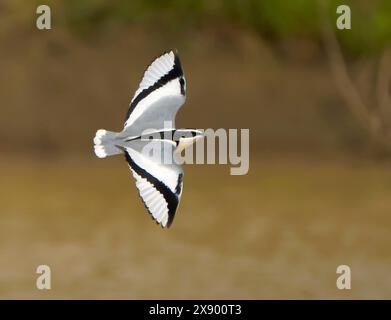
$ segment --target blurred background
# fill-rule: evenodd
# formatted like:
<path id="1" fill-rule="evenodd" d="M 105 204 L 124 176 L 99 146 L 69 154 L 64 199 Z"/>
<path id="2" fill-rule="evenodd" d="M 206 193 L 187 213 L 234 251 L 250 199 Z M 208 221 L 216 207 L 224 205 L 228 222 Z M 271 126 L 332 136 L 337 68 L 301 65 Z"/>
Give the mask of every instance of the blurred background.
<path id="1" fill-rule="evenodd" d="M 0 298 L 180 299 L 357 298 L 391 298 L 391 92 L 391 1 L 346 1 L 352 11 L 352 30 L 335 29 L 337 1 L 231 0 L 106 1 L 98 0 L 40 1 L 2 0 L 0 4 L 0 108 L 1 161 L 0 290 Z M 121 130 L 128 105 L 147 65 L 157 56 L 172 48 L 178 48 L 187 80 L 187 102 L 177 116 L 177 127 L 206 128 L 250 128 L 250 172 L 244 176 L 229 176 L 229 165 L 186 165 L 181 205 L 171 229 L 163 230 L 152 221 L 139 199 L 132 177 L 122 156 L 99 160 L 93 153 L 92 139 L 97 129 Z M 337 265 L 348 264 L 352 271 L 352 290 L 339 291 L 335 286 Z M 52 14 L 52 30 L 41 31 L 36 28 L 36 7 L 41 4 L 49 4 Z M 50 265 L 52 272 L 52 290 L 36 290 L 36 267 L 41 264 Z"/>

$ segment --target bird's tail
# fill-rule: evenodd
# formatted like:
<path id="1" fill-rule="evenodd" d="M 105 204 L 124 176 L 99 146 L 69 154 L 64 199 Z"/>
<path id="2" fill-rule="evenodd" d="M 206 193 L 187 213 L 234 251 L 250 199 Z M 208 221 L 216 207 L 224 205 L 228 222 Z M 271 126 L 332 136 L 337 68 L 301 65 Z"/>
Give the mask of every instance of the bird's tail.
<path id="1" fill-rule="evenodd" d="M 96 132 L 96 134 L 94 140 L 94 150 L 97 157 L 102 158 L 109 156 L 123 153 L 123 151 L 115 145 L 115 139 L 117 135 L 117 133 L 108 131 L 101 129 Z"/>

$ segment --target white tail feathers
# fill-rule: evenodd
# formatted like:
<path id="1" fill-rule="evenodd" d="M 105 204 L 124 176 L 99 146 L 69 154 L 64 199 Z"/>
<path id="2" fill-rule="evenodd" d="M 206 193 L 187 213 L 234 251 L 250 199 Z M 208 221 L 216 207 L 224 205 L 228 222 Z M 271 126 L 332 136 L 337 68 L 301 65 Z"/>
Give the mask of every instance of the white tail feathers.
<path id="1" fill-rule="evenodd" d="M 101 129 L 96 132 L 96 134 L 94 140 L 94 149 L 96 156 L 100 158 L 104 158 L 108 156 L 114 155 L 122 153 L 122 150 L 116 147 L 115 142 L 115 138 L 117 134 L 118 133 L 108 131 Z"/>

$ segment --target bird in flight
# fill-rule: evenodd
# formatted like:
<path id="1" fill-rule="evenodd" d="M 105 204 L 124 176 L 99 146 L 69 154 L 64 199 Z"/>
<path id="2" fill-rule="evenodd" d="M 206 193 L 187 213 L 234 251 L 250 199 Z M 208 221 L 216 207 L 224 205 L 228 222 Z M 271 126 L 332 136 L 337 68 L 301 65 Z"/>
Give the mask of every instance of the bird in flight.
<path id="1" fill-rule="evenodd" d="M 152 62 L 145 71 L 141 82 L 130 103 L 123 130 L 117 133 L 101 129 L 97 131 L 94 140 L 94 149 L 96 156 L 100 158 L 120 154 L 124 154 L 134 178 L 138 192 L 145 206 L 154 220 L 164 228 L 171 225 L 178 207 L 183 189 L 183 170 L 176 157 L 179 153 L 203 136 L 203 131 L 194 129 L 175 129 L 175 116 L 180 107 L 184 104 L 186 97 L 186 82 L 177 51 L 171 51 L 161 55 Z"/>

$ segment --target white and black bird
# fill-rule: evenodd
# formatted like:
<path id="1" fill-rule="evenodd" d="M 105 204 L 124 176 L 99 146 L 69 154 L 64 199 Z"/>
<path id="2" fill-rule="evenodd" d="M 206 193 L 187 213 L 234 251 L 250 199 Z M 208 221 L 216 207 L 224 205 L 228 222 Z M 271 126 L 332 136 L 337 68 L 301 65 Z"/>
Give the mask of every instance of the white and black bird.
<path id="1" fill-rule="evenodd" d="M 181 64 L 177 52 L 170 51 L 156 58 L 147 68 L 141 82 L 130 103 L 129 109 L 126 115 L 124 129 L 119 133 L 107 131 L 102 129 L 98 130 L 94 139 L 94 148 L 96 156 L 100 158 L 118 154 L 124 154 L 134 178 L 140 197 L 154 220 L 163 227 L 169 227 L 173 221 L 176 211 L 178 207 L 183 189 L 183 171 L 181 167 L 175 160 L 175 154 L 181 151 L 203 136 L 202 131 L 193 129 L 175 129 L 175 116 L 180 107 L 184 104 L 186 97 L 186 83 Z M 144 151 L 147 144 L 155 150 L 159 150 L 161 155 L 160 159 Z M 172 159 L 175 161 L 162 161 L 162 159 Z M 166 128 L 168 122 L 171 126 Z"/>

